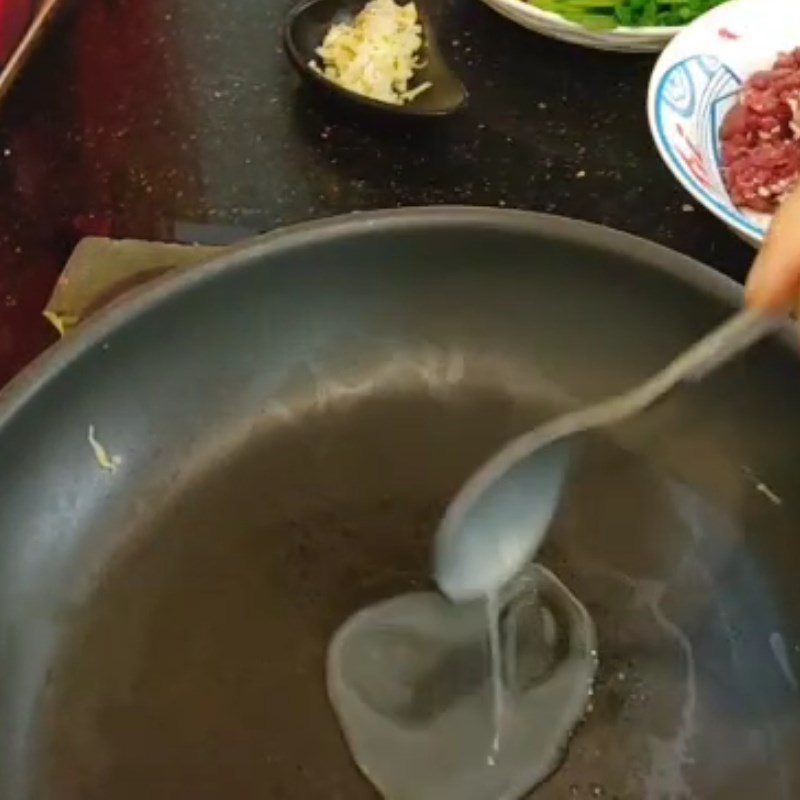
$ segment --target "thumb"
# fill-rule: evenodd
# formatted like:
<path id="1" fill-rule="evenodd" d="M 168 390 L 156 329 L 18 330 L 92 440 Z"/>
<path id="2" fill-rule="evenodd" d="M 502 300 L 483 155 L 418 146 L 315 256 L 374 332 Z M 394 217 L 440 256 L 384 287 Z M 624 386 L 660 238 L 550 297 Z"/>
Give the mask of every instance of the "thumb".
<path id="1" fill-rule="evenodd" d="M 793 306 L 800 295 L 800 188 L 786 200 L 776 215 L 764 244 L 752 268 L 746 284 L 746 296 L 748 305 L 769 312 L 784 312 Z"/>

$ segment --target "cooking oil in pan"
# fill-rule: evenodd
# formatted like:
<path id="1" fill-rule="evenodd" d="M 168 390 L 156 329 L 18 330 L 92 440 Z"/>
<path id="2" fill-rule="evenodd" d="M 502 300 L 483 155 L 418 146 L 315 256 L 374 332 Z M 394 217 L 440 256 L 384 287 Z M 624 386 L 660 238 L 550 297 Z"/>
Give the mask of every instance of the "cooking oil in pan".
<path id="1" fill-rule="evenodd" d="M 328 692 L 357 765 L 385 797 L 451 800 L 514 800 L 542 781 L 557 766 L 571 733 L 586 711 L 597 666 L 595 626 L 583 606 L 551 572 L 532 564 L 494 599 L 455 606 L 436 593 L 410 593 L 364 609 L 349 619 L 334 636 L 328 652 Z"/>

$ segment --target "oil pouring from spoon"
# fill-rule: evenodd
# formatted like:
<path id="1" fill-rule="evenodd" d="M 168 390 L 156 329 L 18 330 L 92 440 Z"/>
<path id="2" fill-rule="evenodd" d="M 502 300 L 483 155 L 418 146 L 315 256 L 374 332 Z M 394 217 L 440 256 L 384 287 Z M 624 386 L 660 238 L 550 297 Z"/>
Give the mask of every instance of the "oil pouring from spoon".
<path id="1" fill-rule="evenodd" d="M 434 549 L 434 574 L 441 592 L 455 603 L 484 599 L 489 633 L 493 736 L 487 762 L 494 767 L 501 751 L 505 698 L 503 683 L 504 666 L 500 624 L 500 598 L 502 589 L 519 574 L 538 552 L 557 507 L 572 453 L 581 434 L 595 429 L 614 426 L 644 411 L 681 384 L 700 380 L 776 328 L 780 321 L 747 309 L 737 314 L 694 344 L 649 380 L 619 396 L 556 419 L 511 441 L 474 474 L 451 502 L 436 533 Z"/>
<path id="2" fill-rule="evenodd" d="M 499 592 L 493 592 L 486 595 L 486 608 L 490 653 L 490 669 L 493 711 L 493 736 L 487 762 L 489 766 L 496 766 L 500 751 L 504 709 L 503 665 L 500 630 L 500 597 Z"/>

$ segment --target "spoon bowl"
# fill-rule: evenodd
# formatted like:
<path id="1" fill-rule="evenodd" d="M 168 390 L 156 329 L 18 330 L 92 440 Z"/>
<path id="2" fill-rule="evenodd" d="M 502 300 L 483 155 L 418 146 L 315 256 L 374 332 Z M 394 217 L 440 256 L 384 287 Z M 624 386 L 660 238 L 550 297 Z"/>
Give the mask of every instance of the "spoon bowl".
<path id="1" fill-rule="evenodd" d="M 285 24 L 284 39 L 287 54 L 300 75 L 320 90 L 364 108 L 387 112 L 406 117 L 440 117 L 453 114 L 465 104 L 468 95 L 463 84 L 446 62 L 439 48 L 432 24 L 427 14 L 417 5 L 423 30 L 423 66 L 415 75 L 410 88 L 430 81 L 431 87 L 403 105 L 396 105 L 373 99 L 347 89 L 332 81 L 311 66 L 312 61 L 318 60 L 316 50 L 322 43 L 327 32 L 333 24 L 353 19 L 364 7 L 366 0 L 305 0 L 290 11 Z"/>
<path id="2" fill-rule="evenodd" d="M 527 457 L 509 461 L 506 457 L 509 451 L 504 450 L 471 480 L 450 507 L 437 533 L 436 546 L 436 577 L 440 590 L 453 601 L 470 601 L 489 594 L 509 583 L 519 571 L 520 566 L 529 563 L 541 545 L 556 511 L 578 437 L 567 437 L 542 445 Z"/>

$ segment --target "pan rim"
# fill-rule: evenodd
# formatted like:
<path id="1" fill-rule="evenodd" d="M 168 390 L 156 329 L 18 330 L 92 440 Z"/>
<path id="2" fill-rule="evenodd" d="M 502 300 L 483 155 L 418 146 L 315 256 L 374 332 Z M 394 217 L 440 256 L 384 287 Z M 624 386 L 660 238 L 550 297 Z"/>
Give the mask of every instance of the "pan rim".
<path id="1" fill-rule="evenodd" d="M 0 392 L 0 433 L 33 397 L 87 352 L 101 345 L 108 336 L 146 313 L 215 279 L 224 273 L 244 269 L 268 255 L 284 253 L 311 242 L 324 243 L 361 234 L 366 228 L 372 232 L 435 227 L 493 228 L 513 232 L 528 231 L 606 252 L 623 254 L 627 259 L 675 277 L 689 286 L 734 308 L 742 305 L 743 290 L 735 281 L 701 262 L 662 245 L 629 233 L 587 221 L 527 210 L 477 206 L 442 205 L 352 212 L 282 227 L 228 247 L 217 256 L 191 270 L 163 275 L 132 292 L 124 301 L 100 310 L 67 337 L 55 342 L 19 372 Z M 792 350 L 791 327 L 788 322 L 777 335 Z"/>

